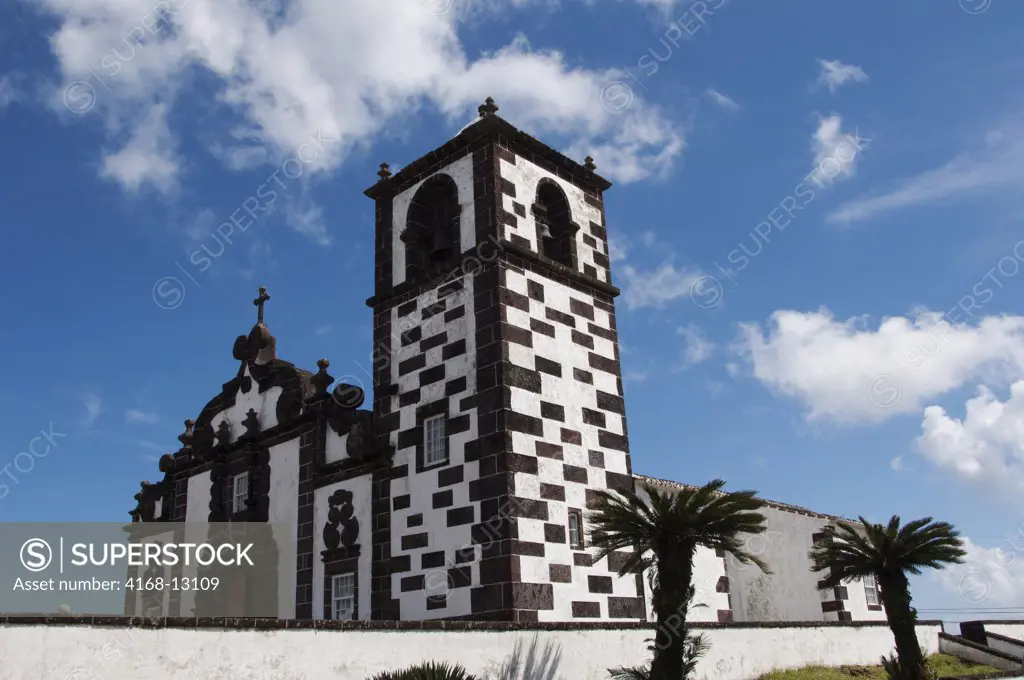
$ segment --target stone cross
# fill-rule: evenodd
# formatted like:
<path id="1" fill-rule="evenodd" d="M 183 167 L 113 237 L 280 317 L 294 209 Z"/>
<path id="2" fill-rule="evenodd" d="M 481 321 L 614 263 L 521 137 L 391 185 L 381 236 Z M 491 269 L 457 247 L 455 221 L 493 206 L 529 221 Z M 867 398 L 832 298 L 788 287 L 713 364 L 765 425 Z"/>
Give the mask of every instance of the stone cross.
<path id="1" fill-rule="evenodd" d="M 259 287 L 259 296 L 252 303 L 258 307 L 258 317 L 257 324 L 263 324 L 264 320 L 264 303 L 270 299 L 270 297 L 265 287 Z"/>

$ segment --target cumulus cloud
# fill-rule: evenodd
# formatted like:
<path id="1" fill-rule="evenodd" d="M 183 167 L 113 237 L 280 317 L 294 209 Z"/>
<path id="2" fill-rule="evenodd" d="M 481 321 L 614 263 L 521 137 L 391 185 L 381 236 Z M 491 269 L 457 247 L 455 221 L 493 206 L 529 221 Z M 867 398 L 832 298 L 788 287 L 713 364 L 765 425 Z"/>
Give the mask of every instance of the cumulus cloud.
<path id="1" fill-rule="evenodd" d="M 685 267 L 677 268 L 672 262 L 665 262 L 656 268 L 643 270 L 630 266 L 623 267 L 621 276 L 623 284 L 623 301 L 628 309 L 661 308 L 672 302 L 689 294 L 694 284 L 700 277 L 699 271 L 689 269 Z"/>
<path id="2" fill-rule="evenodd" d="M 1000 544 L 992 548 L 982 547 L 968 537 L 964 537 L 964 548 L 967 553 L 964 564 L 949 566 L 941 570 L 936 570 L 930 573 L 947 591 L 954 593 L 964 602 L 966 607 L 1005 608 L 1018 608 L 1024 599 L 1024 525 L 1021 525 Z"/>
<path id="3" fill-rule="evenodd" d="M 921 434 L 916 441 L 918 451 L 933 464 L 963 479 L 992 488 L 996 487 L 1004 489 L 1019 497 L 1024 488 L 1024 381 L 1018 381 L 1011 386 L 1009 396 L 1004 403 L 987 387 L 980 387 L 977 396 L 967 401 L 963 419 L 954 418 L 939 406 L 928 406 L 924 412 Z"/>
<path id="4" fill-rule="evenodd" d="M 96 110 L 104 116 L 111 134 L 131 136 L 127 148 L 103 160 L 104 174 L 132 189 L 147 183 L 166 189 L 179 169 L 168 153 L 185 126 L 170 128 L 171 139 L 162 130 L 182 102 L 185 86 L 201 75 L 214 92 L 208 110 L 188 111 L 184 123 L 209 110 L 228 122 L 215 153 L 231 167 L 244 166 L 267 152 L 268 163 L 292 153 L 314 133 L 335 141 L 310 171 L 334 169 L 354 151 L 427 108 L 454 120 L 464 120 L 487 95 L 495 96 L 503 116 L 532 133 L 593 157 L 612 180 L 631 181 L 663 174 L 683 148 L 683 133 L 656 108 L 637 98 L 626 111 L 612 112 L 601 104 L 603 86 L 626 75 L 614 69 L 588 69 L 573 65 L 559 51 L 535 48 L 521 35 L 501 48 L 470 56 L 459 37 L 478 3 L 455 3 L 448 12 L 428 12 L 423 3 L 400 0 L 351 0 L 341 12 L 334 0 L 260 0 L 169 0 L 163 13 L 155 12 L 153 0 L 39 0 L 38 6 L 57 20 L 50 41 L 64 84 L 80 80 L 92 83 L 97 93 Z M 130 114 L 141 109 L 150 113 L 137 120 Z M 186 103 L 199 107 L 194 96 Z"/>
<path id="5" fill-rule="evenodd" d="M 833 95 L 839 88 L 848 83 L 865 83 L 869 81 L 868 76 L 860 66 L 844 64 L 837 60 L 831 61 L 818 59 L 820 70 L 818 84 L 826 86 Z"/>
<path id="6" fill-rule="evenodd" d="M 745 357 L 754 377 L 775 392 L 795 399 L 806 409 L 808 420 L 827 419 L 843 423 L 880 422 L 899 414 L 918 413 L 936 398 L 975 380 L 993 385 L 1024 377 L 1024 316 L 988 316 L 966 323 L 949 323 L 939 312 L 921 311 L 908 316 L 885 317 L 876 327 L 864 316 L 839 321 L 825 308 L 816 312 L 776 311 L 764 328 L 758 323 L 741 324 L 736 350 Z"/>
<path id="7" fill-rule="evenodd" d="M 102 166 L 102 176 L 118 183 L 125 189 L 134 193 L 147 184 L 164 193 L 170 193 L 177 185 L 179 164 L 175 156 L 173 139 L 166 118 L 166 105 L 157 105 L 152 107 L 135 128 L 129 140 L 119 151 L 105 156 Z"/>
<path id="8" fill-rule="evenodd" d="M 842 117 L 837 115 L 820 118 L 818 126 L 812 135 L 810 145 L 813 156 L 813 174 L 819 184 L 827 184 L 839 179 L 847 178 L 854 174 L 856 163 L 870 140 L 861 137 L 857 131 L 852 133 L 843 130 Z"/>

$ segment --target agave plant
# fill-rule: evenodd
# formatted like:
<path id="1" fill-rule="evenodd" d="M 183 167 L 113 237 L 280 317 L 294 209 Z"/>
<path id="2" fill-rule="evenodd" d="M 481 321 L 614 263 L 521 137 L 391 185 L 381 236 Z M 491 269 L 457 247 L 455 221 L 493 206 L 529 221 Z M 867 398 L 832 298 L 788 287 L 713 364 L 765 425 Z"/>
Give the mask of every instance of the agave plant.
<path id="1" fill-rule="evenodd" d="M 474 676 L 469 674 L 463 666 L 457 664 L 453 665 L 443 662 L 429 661 L 398 671 L 385 671 L 373 676 L 370 680 L 479 680 Z"/>

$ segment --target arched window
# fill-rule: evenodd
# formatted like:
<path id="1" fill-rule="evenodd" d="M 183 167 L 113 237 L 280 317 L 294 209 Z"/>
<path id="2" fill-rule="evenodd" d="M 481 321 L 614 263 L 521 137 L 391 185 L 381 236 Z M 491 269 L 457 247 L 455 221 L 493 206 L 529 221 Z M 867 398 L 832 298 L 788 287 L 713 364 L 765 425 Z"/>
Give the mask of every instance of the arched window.
<path id="1" fill-rule="evenodd" d="M 540 255 L 571 268 L 575 268 L 575 234 L 578 228 L 572 221 L 571 211 L 564 191 L 553 180 L 543 179 L 538 186 L 536 201 L 532 208 L 536 224 L 538 251 Z"/>
<path id="2" fill-rule="evenodd" d="M 405 228 L 401 237 L 405 245 L 405 257 L 406 281 L 418 279 L 435 269 L 451 263 L 461 253 L 459 220 L 460 210 L 457 186 L 449 175 L 438 174 L 425 181 L 416 192 L 409 207 Z"/>

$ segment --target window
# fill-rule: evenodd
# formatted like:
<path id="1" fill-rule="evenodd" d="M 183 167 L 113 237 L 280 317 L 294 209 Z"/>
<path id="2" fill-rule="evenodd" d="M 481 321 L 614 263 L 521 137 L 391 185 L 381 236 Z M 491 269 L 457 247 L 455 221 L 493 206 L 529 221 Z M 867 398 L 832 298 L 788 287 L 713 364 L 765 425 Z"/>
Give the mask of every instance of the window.
<path id="1" fill-rule="evenodd" d="M 536 201 L 532 209 L 537 229 L 538 254 L 569 267 L 574 267 L 574 251 L 575 231 L 570 208 L 564 192 L 557 184 L 549 181 L 542 181 L 538 186 Z"/>
<path id="2" fill-rule="evenodd" d="M 406 226 L 400 237 L 405 245 L 405 281 L 413 281 L 440 265 L 450 264 L 453 258 L 460 254 L 460 207 L 457 188 L 453 179 L 445 174 L 437 174 L 426 180 L 414 194 L 407 213 Z"/>
<path id="3" fill-rule="evenodd" d="M 568 519 L 568 523 L 569 543 L 571 548 L 576 549 L 584 549 L 583 534 L 583 530 L 582 513 L 578 510 L 569 510 Z"/>
<path id="4" fill-rule="evenodd" d="M 880 604 L 877 582 L 874 575 L 864 576 L 863 580 L 865 592 L 866 602 L 868 606 L 879 606 Z"/>
<path id="5" fill-rule="evenodd" d="M 355 574 L 351 573 L 333 575 L 331 582 L 331 618 L 335 620 L 353 620 L 355 612 Z"/>
<path id="6" fill-rule="evenodd" d="M 249 479 L 248 472 L 244 472 L 234 476 L 233 499 L 232 509 L 234 513 L 239 513 L 246 509 L 246 503 L 248 496 L 248 483 Z"/>
<path id="7" fill-rule="evenodd" d="M 443 414 L 427 418 L 423 423 L 424 449 L 424 466 L 429 466 L 443 462 L 448 459 L 445 443 L 445 424 L 446 418 Z"/>

